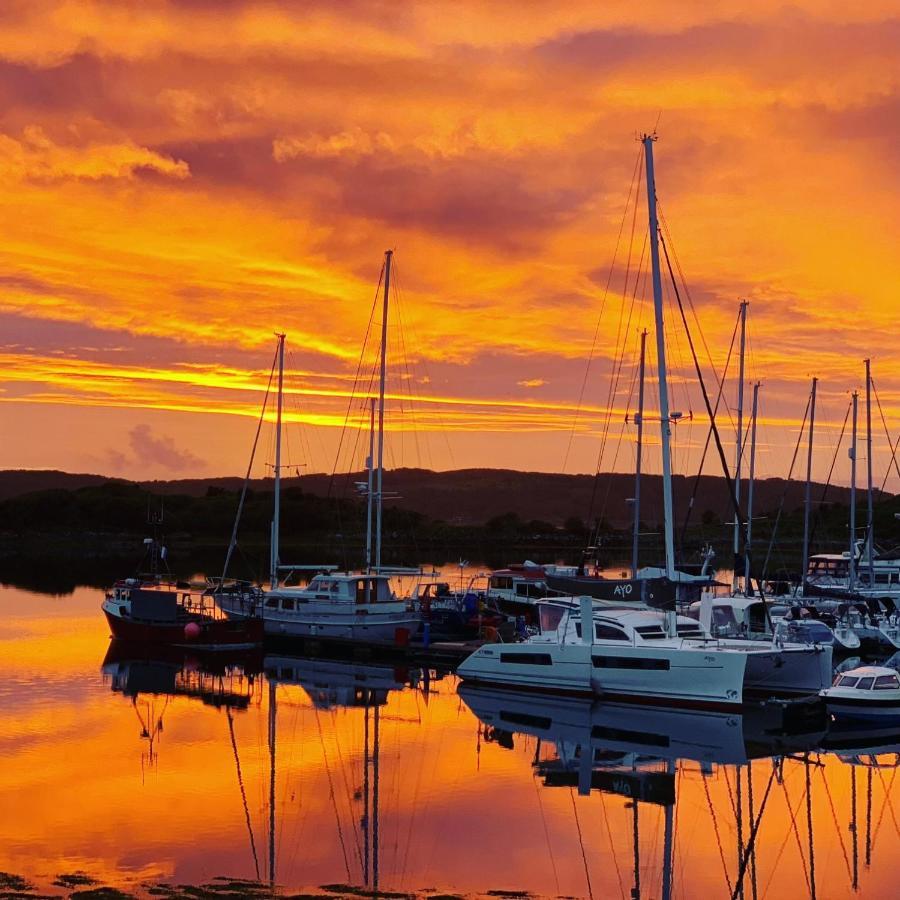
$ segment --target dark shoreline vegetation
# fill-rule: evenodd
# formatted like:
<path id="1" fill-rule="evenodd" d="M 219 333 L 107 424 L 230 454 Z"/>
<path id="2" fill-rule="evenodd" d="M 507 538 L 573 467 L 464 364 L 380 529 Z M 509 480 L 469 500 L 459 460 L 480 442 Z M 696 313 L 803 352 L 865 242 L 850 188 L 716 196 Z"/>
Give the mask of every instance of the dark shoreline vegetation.
<path id="1" fill-rule="evenodd" d="M 461 900 L 483 897 L 526 900 L 537 895 L 518 890 L 491 889 L 481 892 L 462 894 L 444 892 L 431 888 L 409 891 L 376 890 L 350 884 L 326 884 L 302 893 L 285 891 L 278 886 L 263 882 L 218 875 L 207 882 L 195 885 L 160 882 L 124 885 L 120 887 L 105 885 L 84 872 L 79 871 L 56 876 L 46 891 L 20 875 L 0 871 L 0 900 L 54 900 L 65 897 L 71 900 L 136 900 L 140 897 L 187 898 L 194 900 L 310 900 L 314 898 L 387 898 L 391 900 Z"/>
<path id="2" fill-rule="evenodd" d="M 198 572 L 220 575 L 239 499 L 239 483 L 227 486 L 189 482 L 190 492 L 152 491 L 144 484 L 103 479 L 98 484 L 27 491 L 0 499 L 0 581 L 57 594 L 71 592 L 77 584 L 100 587 L 139 569 L 148 511 L 164 510 L 163 532 L 173 570 L 182 576 Z M 601 536 L 601 564 L 615 568 L 626 566 L 631 554 L 631 528 L 627 520 L 596 516 L 590 527 L 577 515 L 544 519 L 540 514 L 542 492 L 559 477 L 516 472 L 515 494 L 507 492 L 507 472 L 497 471 L 497 489 L 483 495 L 484 518 L 479 522 L 460 522 L 450 497 L 443 507 L 422 501 L 429 512 L 386 503 L 384 514 L 384 562 L 390 565 L 454 565 L 462 558 L 493 568 L 526 559 L 578 563 L 596 525 Z M 285 562 L 334 564 L 351 568 L 362 565 L 365 537 L 365 503 L 358 496 L 329 497 L 306 490 L 306 479 L 291 479 L 282 490 L 282 558 Z M 802 528 L 802 485 L 779 483 L 762 494 L 772 503 L 754 515 L 754 571 L 758 573 L 769 555 L 768 575 L 798 571 Z M 255 483 L 248 491 L 230 575 L 256 581 L 266 576 L 273 498 L 271 482 Z M 720 568 L 732 568 L 731 532 L 727 512 L 694 503 L 695 512 L 687 528 L 682 527 L 692 485 L 683 479 L 675 500 L 679 513 L 676 535 L 683 561 L 695 562 L 704 544 L 713 544 Z M 813 552 L 840 552 L 848 545 L 848 508 L 843 502 L 818 502 L 815 507 L 812 542 Z M 897 543 L 900 497 L 882 494 L 876 504 L 875 525 L 878 542 L 889 547 Z M 641 523 L 641 564 L 658 564 L 662 557 L 662 526 L 648 515 Z M 626 476 L 614 475 L 597 479 L 598 494 L 631 485 Z M 786 497 L 775 544 L 769 554 L 769 544 L 782 496 Z M 654 512 L 656 479 L 649 475 L 647 512 Z M 531 518 L 503 507 L 504 499 L 523 510 L 523 500 L 530 501 Z M 860 495 L 859 522 L 865 523 L 865 494 Z M 387 474 L 390 483 L 402 481 L 403 471 Z M 522 486 L 531 480 L 534 489 L 521 496 Z M 846 489 L 833 488 L 834 495 L 846 496 Z M 586 494 L 580 505 L 585 509 L 591 496 Z M 825 494 L 821 485 L 813 496 Z"/>

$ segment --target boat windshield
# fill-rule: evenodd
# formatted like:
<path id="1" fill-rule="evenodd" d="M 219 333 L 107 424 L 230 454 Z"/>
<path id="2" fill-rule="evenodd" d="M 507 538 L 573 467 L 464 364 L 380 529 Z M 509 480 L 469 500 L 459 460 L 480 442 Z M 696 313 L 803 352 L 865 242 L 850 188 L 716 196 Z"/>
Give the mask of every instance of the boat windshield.
<path id="1" fill-rule="evenodd" d="M 541 604 L 539 607 L 539 619 L 540 629 L 542 633 L 551 632 L 557 630 L 564 615 L 567 611 L 565 607 L 549 604 Z"/>
<path id="2" fill-rule="evenodd" d="M 876 677 L 873 690 L 891 690 L 900 688 L 900 678 L 896 675 L 886 675 Z"/>

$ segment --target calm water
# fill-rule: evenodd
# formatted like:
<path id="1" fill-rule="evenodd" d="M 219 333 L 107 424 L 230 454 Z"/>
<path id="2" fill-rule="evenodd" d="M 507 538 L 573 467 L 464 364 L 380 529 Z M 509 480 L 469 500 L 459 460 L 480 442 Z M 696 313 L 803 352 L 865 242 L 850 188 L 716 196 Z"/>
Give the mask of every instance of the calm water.
<path id="1" fill-rule="evenodd" d="M 219 876 L 268 880 L 274 863 L 274 880 L 287 893 L 339 884 L 413 893 L 484 894 L 504 890 L 556 896 L 649 897 L 734 896 L 742 885 L 745 898 L 812 896 L 821 897 L 896 897 L 900 782 L 895 787 L 900 734 L 836 735 L 813 721 L 790 739 L 770 733 L 774 724 L 760 716 L 699 716 L 459 691 L 455 677 L 373 665 L 267 656 L 216 674 L 190 658 L 139 660 L 111 653 L 98 590 L 85 588 L 60 598 L 3 587 L 0 603 L 0 870 L 24 876 L 45 892 L 60 873 L 81 872 L 136 894 L 157 883 L 200 884 Z"/>

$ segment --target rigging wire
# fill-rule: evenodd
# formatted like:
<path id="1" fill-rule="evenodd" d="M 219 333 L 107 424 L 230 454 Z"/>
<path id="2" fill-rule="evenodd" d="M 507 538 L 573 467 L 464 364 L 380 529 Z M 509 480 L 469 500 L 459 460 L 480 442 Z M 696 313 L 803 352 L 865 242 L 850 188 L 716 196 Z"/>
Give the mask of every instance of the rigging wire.
<path id="1" fill-rule="evenodd" d="M 329 482 L 327 496 L 331 497 L 334 482 L 342 451 L 345 435 L 347 431 L 354 402 L 357 398 L 356 393 L 359 383 L 359 378 L 366 355 L 367 348 L 379 296 L 385 273 L 385 263 L 382 262 L 378 281 L 375 292 L 365 336 L 357 365 L 346 414 L 340 435 L 334 465 Z"/>
<path id="2" fill-rule="evenodd" d="M 766 789 L 761 802 L 759 812 L 752 826 L 746 850 L 741 857 L 740 866 L 738 871 L 734 888 L 732 892 L 732 900 L 736 900 L 743 892 L 743 881 L 746 870 L 747 864 L 753 852 L 758 832 L 773 782 L 776 770 L 773 768 L 770 774 Z"/>
<path id="3" fill-rule="evenodd" d="M 230 708 L 225 707 L 238 780 L 246 822 L 256 874 L 256 880 L 260 881 L 260 870 L 259 863 L 247 800 L 235 735 L 233 716 Z"/>
<path id="4" fill-rule="evenodd" d="M 823 487 L 822 494 L 819 501 L 820 506 L 824 503 L 831 481 L 846 428 L 852 406 L 852 400 L 847 409 L 832 459 L 826 483 Z M 810 532 L 810 546 L 814 541 L 817 527 L 820 522 L 820 517 L 817 515 L 813 520 Z"/>
<path id="5" fill-rule="evenodd" d="M 784 510 L 789 485 L 792 478 L 810 411 L 811 401 L 811 396 L 809 396 L 792 457 L 787 477 L 783 489 L 779 506 L 774 523 L 765 559 L 763 564 L 761 577 L 765 578 L 768 572 L 768 567 L 778 531 L 778 527 Z"/>
<path id="6" fill-rule="evenodd" d="M 712 427 L 710 427 L 707 434 L 697 473 L 694 480 L 694 484 L 682 527 L 680 541 L 682 552 L 694 505 L 697 496 L 712 435 Z M 725 382 L 733 353 L 739 322 L 739 316 L 735 323 L 724 368 L 719 382 L 714 414 L 717 415 L 720 403 L 723 397 Z"/>
<path id="7" fill-rule="evenodd" d="M 570 454 L 573 440 L 585 393 L 590 371 L 597 345 L 602 319 L 614 272 L 620 244 L 624 230 L 632 195 L 635 195 L 635 208 L 637 195 L 643 176 L 643 171 L 640 165 L 643 151 L 641 149 L 636 156 L 632 178 L 627 197 L 603 294 L 598 315 L 591 347 L 586 365 L 575 413 L 570 431 L 569 438 L 563 462 L 562 472 L 565 472 Z"/>
<path id="8" fill-rule="evenodd" d="M 237 511 L 227 552 L 223 567 L 222 583 L 224 583 L 233 552 L 236 546 L 238 529 L 245 502 L 255 456 L 261 431 L 278 357 L 278 350 L 276 349 L 266 389 L 249 460 L 247 470 L 242 488 Z"/>

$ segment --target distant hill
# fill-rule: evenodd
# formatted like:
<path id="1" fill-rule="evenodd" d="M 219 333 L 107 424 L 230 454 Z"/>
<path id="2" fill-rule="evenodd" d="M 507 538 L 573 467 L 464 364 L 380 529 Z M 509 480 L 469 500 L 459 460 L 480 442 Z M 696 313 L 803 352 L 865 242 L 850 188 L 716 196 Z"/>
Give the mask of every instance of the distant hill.
<path id="1" fill-rule="evenodd" d="M 510 512 L 525 521 L 538 520 L 558 526 L 572 519 L 603 518 L 613 526 L 621 527 L 631 520 L 631 508 L 627 501 L 634 494 L 634 480 L 631 474 L 569 475 L 498 469 L 466 469 L 444 472 L 408 468 L 385 472 L 385 490 L 399 496 L 385 504 L 458 525 L 478 525 Z M 126 481 L 93 474 L 75 474 L 58 471 L 0 470 L 0 501 L 37 491 L 50 490 L 70 490 Z M 704 475 L 699 482 L 692 508 L 694 523 L 704 519 L 709 523 L 730 519 L 731 509 L 724 478 Z M 805 486 L 800 480 L 787 483 L 782 479 L 766 479 L 755 482 L 755 509 L 761 515 L 776 511 L 784 495 L 787 514 L 802 506 Z M 211 488 L 230 491 L 239 489 L 243 481 L 238 476 L 216 478 L 143 481 L 136 484 L 156 495 L 205 496 Z M 308 494 L 349 498 L 355 495 L 354 482 L 366 480 L 365 472 L 336 475 L 312 474 L 284 480 L 285 486 L 296 486 Z M 661 477 L 645 476 L 642 483 L 642 520 L 653 526 L 662 519 Z M 694 491 L 694 478 L 674 477 L 675 504 L 678 522 L 683 519 Z M 826 494 L 828 503 L 848 504 L 849 489 L 830 486 Z M 256 490 L 272 490 L 272 479 L 256 479 L 251 486 Z M 813 484 L 813 496 L 816 501 L 823 497 L 824 485 Z"/>

